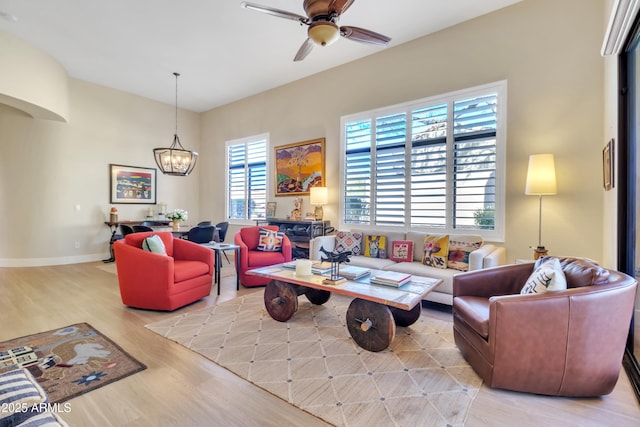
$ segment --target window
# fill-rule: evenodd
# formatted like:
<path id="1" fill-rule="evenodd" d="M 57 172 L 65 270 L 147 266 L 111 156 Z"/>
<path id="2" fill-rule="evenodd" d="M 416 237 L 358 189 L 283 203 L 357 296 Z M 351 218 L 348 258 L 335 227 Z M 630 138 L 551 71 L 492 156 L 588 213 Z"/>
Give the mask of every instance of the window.
<path id="1" fill-rule="evenodd" d="M 481 234 L 486 240 L 503 241 L 504 183 L 504 154 L 505 150 L 504 113 L 506 109 L 506 81 L 484 86 L 377 110 L 346 116 L 341 119 L 343 155 L 341 221 L 346 227 L 361 226 L 413 229 L 422 227 L 425 231 Z"/>
<path id="2" fill-rule="evenodd" d="M 265 211 L 267 188 L 266 172 L 268 135 L 260 135 L 226 142 L 227 160 L 227 217 L 232 220 L 253 220 L 265 218 Z"/>

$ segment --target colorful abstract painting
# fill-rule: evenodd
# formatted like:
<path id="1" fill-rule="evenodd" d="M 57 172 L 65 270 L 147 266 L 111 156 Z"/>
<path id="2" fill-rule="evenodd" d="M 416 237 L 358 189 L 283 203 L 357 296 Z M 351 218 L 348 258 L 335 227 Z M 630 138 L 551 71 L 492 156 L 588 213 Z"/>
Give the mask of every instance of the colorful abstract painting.
<path id="1" fill-rule="evenodd" d="M 308 195 L 311 187 L 324 185 L 324 152 L 325 138 L 317 139 L 283 146 L 275 147 L 275 168 L 276 196 L 291 195 Z"/>

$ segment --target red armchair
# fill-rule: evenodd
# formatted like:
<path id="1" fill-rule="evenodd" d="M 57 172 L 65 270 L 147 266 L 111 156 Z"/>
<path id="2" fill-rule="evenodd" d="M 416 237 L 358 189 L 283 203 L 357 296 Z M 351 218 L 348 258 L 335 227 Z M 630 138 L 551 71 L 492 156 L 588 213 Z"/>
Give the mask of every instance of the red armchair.
<path id="1" fill-rule="evenodd" d="M 141 232 L 128 235 L 114 243 L 118 278 L 122 302 L 128 306 L 147 309 L 172 311 L 209 295 L 211 291 L 214 269 L 213 251 L 196 243 L 181 239 L 174 239 L 171 232 Z M 142 249 L 143 240 L 156 233 L 163 241 L 167 255 L 149 252 Z"/>
<path id="2" fill-rule="evenodd" d="M 247 271 L 253 269 L 290 261 L 292 257 L 291 243 L 287 236 L 284 234 L 281 251 L 276 252 L 262 251 L 257 250 L 259 242 L 259 231 L 261 227 L 272 231 L 279 231 L 278 226 L 253 226 L 242 228 L 234 237 L 234 243 L 240 247 L 240 282 L 246 287 L 264 286 L 268 283 L 270 279 L 247 274 Z"/>

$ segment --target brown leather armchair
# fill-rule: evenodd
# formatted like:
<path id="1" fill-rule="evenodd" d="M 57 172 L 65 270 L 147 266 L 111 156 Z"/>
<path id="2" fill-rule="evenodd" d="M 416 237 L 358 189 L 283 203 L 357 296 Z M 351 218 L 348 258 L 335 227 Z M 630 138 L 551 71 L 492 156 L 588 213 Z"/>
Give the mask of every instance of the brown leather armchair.
<path id="1" fill-rule="evenodd" d="M 635 279 L 623 273 L 604 269 L 584 260 L 563 258 L 561 264 L 566 276 L 568 289 L 537 294 L 520 295 L 520 291 L 534 269 L 534 263 L 503 266 L 459 274 L 453 279 L 453 298 L 454 339 L 463 356 L 490 387 L 547 395 L 592 397 L 609 394 L 617 382 L 633 311 L 637 284 Z"/>

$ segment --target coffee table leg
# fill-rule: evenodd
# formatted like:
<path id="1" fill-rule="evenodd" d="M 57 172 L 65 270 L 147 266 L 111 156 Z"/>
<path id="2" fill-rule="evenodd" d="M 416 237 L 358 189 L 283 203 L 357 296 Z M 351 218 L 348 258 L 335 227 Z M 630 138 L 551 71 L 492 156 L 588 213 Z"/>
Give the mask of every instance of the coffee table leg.
<path id="1" fill-rule="evenodd" d="M 264 294 L 264 301 L 266 310 L 273 319 L 281 322 L 285 322 L 290 319 L 297 310 L 298 306 L 297 292 L 295 286 L 291 284 L 275 280 L 271 280 L 266 286 Z"/>
<path id="2" fill-rule="evenodd" d="M 355 298 L 351 303 L 347 311 L 346 316 L 347 326 L 352 337 L 359 346 L 369 351 L 376 352 L 381 351 L 387 348 L 393 340 L 396 326 L 391 311 L 388 306 L 361 299 Z"/>
<path id="3" fill-rule="evenodd" d="M 397 326 L 405 327 L 413 324 L 419 319 L 421 312 L 421 303 L 418 303 L 414 308 L 408 311 L 389 306 L 391 312 Z"/>

